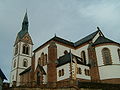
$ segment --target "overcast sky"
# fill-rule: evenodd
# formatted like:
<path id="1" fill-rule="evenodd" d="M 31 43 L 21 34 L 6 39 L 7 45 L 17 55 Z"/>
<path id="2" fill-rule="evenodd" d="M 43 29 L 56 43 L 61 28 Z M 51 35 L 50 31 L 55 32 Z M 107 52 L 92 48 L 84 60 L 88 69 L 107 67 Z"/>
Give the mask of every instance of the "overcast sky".
<path id="1" fill-rule="evenodd" d="M 34 43 L 34 49 L 36 48 L 54 36 L 55 32 L 57 34 L 56 35 L 65 39 L 70 40 L 74 42 L 97 30 L 96 27 L 99 26 L 105 36 L 120 43 L 120 0 L 0 0 L 0 63 L 0 67 L 3 71 L 8 79 L 10 78 L 10 74 L 12 58 L 13 54 L 13 45 L 16 38 L 17 33 L 21 30 L 21 26 L 26 9 L 27 9 L 29 21 L 29 32 L 31 36 Z"/>

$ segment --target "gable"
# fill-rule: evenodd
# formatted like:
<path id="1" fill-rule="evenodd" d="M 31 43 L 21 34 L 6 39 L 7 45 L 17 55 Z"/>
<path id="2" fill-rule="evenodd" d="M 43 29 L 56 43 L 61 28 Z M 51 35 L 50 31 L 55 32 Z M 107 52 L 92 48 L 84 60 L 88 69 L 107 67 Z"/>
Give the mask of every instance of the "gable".
<path id="1" fill-rule="evenodd" d="M 78 49 L 76 48 L 81 47 L 85 45 L 90 43 L 91 41 L 92 43 L 96 42 L 96 41 L 100 36 L 104 37 L 104 36 L 100 29 L 98 27 L 98 30 L 94 32 L 91 34 L 90 34 L 87 36 L 83 38 L 76 42 L 72 42 L 61 38 L 56 36 L 55 36 L 43 44 L 33 51 L 34 52 L 35 52 L 41 49 L 42 48 L 43 48 L 47 45 L 52 41 L 56 41 L 55 42 L 62 45 L 73 49 Z"/>
<path id="2" fill-rule="evenodd" d="M 56 36 L 52 38 L 43 44 L 33 51 L 34 52 L 35 52 L 41 49 L 42 48 L 43 48 L 49 44 L 50 44 L 51 41 L 53 41 L 64 46 L 71 47 L 71 48 L 74 47 L 74 43 L 69 41 Z"/>
<path id="3" fill-rule="evenodd" d="M 100 36 L 102 36 L 104 37 L 103 33 L 99 30 L 92 40 L 93 44 Z"/>
<path id="4" fill-rule="evenodd" d="M 26 33 L 22 39 L 21 40 L 21 41 L 31 44 L 33 44 L 31 37 L 30 37 L 29 33 Z"/>
<path id="5" fill-rule="evenodd" d="M 34 45 L 33 44 L 32 39 L 31 38 L 28 32 L 25 34 L 24 33 L 24 37 L 23 35 L 21 39 L 18 34 L 14 45 L 19 42 L 21 41 L 26 43 Z"/>

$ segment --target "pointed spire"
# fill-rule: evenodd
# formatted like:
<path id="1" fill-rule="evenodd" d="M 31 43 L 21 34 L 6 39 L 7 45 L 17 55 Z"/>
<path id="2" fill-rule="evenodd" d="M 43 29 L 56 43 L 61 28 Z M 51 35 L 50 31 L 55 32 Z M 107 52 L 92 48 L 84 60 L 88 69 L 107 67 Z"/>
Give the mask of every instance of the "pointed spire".
<path id="1" fill-rule="evenodd" d="M 23 22 L 28 22 L 27 9 L 26 11 Z"/>
<path id="2" fill-rule="evenodd" d="M 28 32 L 28 26 L 29 22 L 28 21 L 27 10 L 26 11 L 22 24 L 22 30 L 27 30 Z"/>

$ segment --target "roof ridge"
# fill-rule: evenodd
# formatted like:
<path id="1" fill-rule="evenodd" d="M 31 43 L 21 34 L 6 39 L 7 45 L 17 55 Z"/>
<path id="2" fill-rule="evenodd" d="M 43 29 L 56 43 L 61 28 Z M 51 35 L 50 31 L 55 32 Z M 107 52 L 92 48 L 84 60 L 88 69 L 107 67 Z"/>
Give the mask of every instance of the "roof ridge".
<path id="1" fill-rule="evenodd" d="M 56 36 L 52 37 L 54 38 L 58 38 L 64 40 L 68 42 L 73 43 L 73 42 L 60 37 Z"/>
<path id="2" fill-rule="evenodd" d="M 90 34 L 79 40 L 74 43 L 75 47 L 76 46 L 80 45 L 94 38 L 94 36 L 101 30 L 98 30 Z"/>
<path id="3" fill-rule="evenodd" d="M 52 40 L 53 40 L 64 43 L 65 44 L 75 47 L 76 47 L 92 39 L 93 37 L 94 39 L 94 36 L 101 30 L 98 30 L 96 31 L 91 34 L 90 34 L 85 37 L 81 39 L 76 42 L 72 42 L 70 41 L 57 36 L 56 35 L 41 45 L 36 49 L 35 48 L 34 53 L 36 51 L 47 43 L 51 41 Z"/>

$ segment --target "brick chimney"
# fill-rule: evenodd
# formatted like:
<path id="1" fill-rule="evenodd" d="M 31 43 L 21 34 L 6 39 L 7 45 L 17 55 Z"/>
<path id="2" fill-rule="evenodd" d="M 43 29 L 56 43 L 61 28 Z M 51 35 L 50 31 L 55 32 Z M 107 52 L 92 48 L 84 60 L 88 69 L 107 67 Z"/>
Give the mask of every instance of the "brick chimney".
<path id="1" fill-rule="evenodd" d="M 47 68 L 47 72 L 48 76 L 47 74 L 48 78 L 48 83 L 55 82 L 57 81 L 57 74 L 56 65 L 55 61 L 57 60 L 57 47 L 54 41 L 52 41 L 49 46 L 48 49 L 48 61 Z"/>

